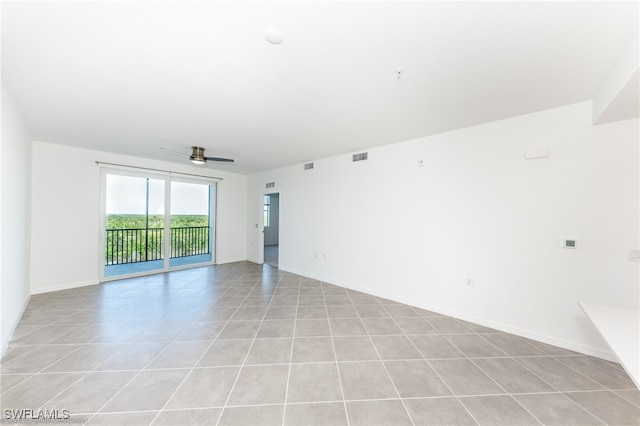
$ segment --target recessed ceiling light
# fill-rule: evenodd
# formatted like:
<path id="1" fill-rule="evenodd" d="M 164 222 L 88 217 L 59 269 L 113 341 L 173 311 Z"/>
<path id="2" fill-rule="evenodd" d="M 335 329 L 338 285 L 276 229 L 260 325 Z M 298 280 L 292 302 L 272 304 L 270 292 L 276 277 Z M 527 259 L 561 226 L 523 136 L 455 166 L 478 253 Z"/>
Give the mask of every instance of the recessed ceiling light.
<path id="1" fill-rule="evenodd" d="M 279 44 L 283 41 L 283 37 L 280 31 L 274 28 L 269 28 L 265 31 L 264 35 L 265 39 L 270 43 L 275 45 Z"/>

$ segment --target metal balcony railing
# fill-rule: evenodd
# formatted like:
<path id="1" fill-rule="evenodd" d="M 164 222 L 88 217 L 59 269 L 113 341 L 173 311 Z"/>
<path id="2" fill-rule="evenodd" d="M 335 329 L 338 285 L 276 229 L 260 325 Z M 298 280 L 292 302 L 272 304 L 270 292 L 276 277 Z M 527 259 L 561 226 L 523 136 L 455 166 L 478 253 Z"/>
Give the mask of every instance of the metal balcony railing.
<path id="1" fill-rule="evenodd" d="M 209 226 L 201 226 L 199 227 L 182 227 L 170 228 L 171 234 L 170 239 L 170 257 L 174 258 L 198 255 L 209 253 Z"/>
<path id="2" fill-rule="evenodd" d="M 164 258 L 164 228 L 138 228 L 136 229 L 106 229 L 105 265 L 113 265 L 160 260 Z M 205 254 L 209 254 L 209 227 L 204 225 L 199 227 L 182 227 L 170 228 L 170 258 L 175 258 Z"/>

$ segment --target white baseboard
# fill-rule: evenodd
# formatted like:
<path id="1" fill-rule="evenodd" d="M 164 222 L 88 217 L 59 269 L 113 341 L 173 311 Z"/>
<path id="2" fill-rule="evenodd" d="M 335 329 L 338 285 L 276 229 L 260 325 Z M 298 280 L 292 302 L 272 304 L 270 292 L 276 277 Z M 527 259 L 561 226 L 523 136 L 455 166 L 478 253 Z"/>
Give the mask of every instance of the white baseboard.
<path id="1" fill-rule="evenodd" d="M 70 283 L 54 286 L 45 287 L 31 290 L 31 295 L 47 293 L 57 291 L 70 289 L 100 284 L 98 280 L 89 280 L 87 281 L 78 282 L 74 283 Z"/>
<path id="2" fill-rule="evenodd" d="M 15 331 L 15 330 L 21 319 L 30 300 L 31 295 L 27 295 L 19 314 L 15 319 L 11 327 L 7 336 L 3 336 L 5 340 L 1 342 L 0 351 L 0 360 L 3 357 L 10 341 Z"/>
<path id="3" fill-rule="evenodd" d="M 614 354 L 609 350 L 584 344 L 531 330 L 524 329 L 507 324 L 473 316 L 464 313 L 433 305 L 416 303 L 415 300 L 410 300 L 390 293 L 373 291 L 346 283 L 332 281 L 320 276 L 315 276 L 307 274 L 285 267 L 280 267 L 281 270 L 324 282 L 401 303 L 459 319 L 537 341 L 565 349 L 596 357 L 610 361 L 618 362 Z"/>

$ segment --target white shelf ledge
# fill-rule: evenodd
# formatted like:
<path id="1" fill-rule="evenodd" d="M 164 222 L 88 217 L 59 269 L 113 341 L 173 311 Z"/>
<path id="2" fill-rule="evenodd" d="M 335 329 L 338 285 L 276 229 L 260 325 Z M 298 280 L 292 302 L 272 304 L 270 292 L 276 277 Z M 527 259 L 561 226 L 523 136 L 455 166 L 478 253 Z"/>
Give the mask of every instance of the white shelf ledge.
<path id="1" fill-rule="evenodd" d="M 640 389 L 640 311 L 596 304 L 579 302 L 580 306 L 593 323 L 611 350 L 615 355 L 620 363 L 639 389 Z"/>

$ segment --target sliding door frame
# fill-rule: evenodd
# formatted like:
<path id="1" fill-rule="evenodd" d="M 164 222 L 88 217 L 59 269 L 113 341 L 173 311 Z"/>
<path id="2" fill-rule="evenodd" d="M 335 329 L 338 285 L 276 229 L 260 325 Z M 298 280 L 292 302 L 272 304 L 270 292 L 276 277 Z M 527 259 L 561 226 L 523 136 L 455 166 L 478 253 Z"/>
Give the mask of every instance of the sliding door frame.
<path id="1" fill-rule="evenodd" d="M 219 188 L 219 183 L 221 179 L 202 177 L 165 171 L 155 170 L 125 166 L 120 167 L 116 165 L 103 165 L 99 163 L 100 167 L 99 213 L 99 247 L 98 251 L 99 281 L 103 282 L 167 272 L 173 270 L 177 270 L 216 264 L 217 260 L 217 239 Z M 150 271 L 144 271 L 113 276 L 105 276 L 105 262 L 106 248 L 105 244 L 106 232 L 106 182 L 108 174 L 162 180 L 164 180 L 164 225 L 163 268 Z M 211 261 L 186 265 L 170 266 L 171 242 L 170 234 L 171 208 L 171 181 L 207 185 L 209 193 L 208 208 L 209 222 L 209 250 L 211 254 Z"/>

